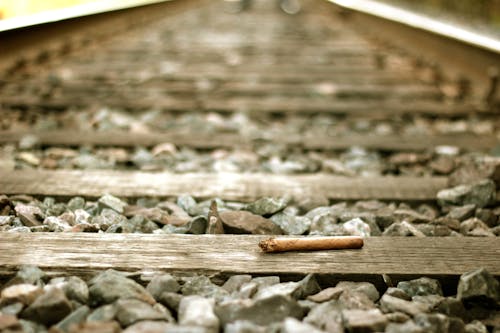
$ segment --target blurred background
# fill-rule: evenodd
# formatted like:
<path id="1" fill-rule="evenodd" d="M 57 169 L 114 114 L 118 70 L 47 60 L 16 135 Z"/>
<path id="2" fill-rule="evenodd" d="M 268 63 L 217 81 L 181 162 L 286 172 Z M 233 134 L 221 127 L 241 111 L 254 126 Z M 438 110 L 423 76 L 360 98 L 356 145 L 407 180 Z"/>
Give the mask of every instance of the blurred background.
<path id="1" fill-rule="evenodd" d="M 500 0 L 417 0 L 379 0 L 378 1 L 393 5 L 423 14 L 442 21 L 469 28 L 500 39 Z M 49 10 L 58 9 L 91 2 L 112 2 L 115 0 L 0 0 L 0 19 L 6 19 L 20 16 L 24 16 Z"/>
<path id="2" fill-rule="evenodd" d="M 104 0 L 0 0 L 0 18 L 4 19 L 9 18 L 28 15 L 44 11 L 62 8 L 90 2 L 98 2 Z"/>
<path id="3" fill-rule="evenodd" d="M 465 26 L 491 34 L 500 38 L 500 0 L 380 0 L 382 2 L 401 7 L 436 18 L 440 20 Z"/>

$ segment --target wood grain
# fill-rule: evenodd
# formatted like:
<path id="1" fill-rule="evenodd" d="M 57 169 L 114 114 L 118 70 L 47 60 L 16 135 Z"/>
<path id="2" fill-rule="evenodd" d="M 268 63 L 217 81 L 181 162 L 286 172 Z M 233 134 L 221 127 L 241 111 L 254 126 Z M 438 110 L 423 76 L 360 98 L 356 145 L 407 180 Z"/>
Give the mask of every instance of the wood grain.
<path id="1" fill-rule="evenodd" d="M 26 96 L 2 97 L 1 105 L 5 107 L 21 107 L 40 108 L 58 110 L 65 110 L 71 107 L 86 107 L 94 105 L 121 108 L 127 110 L 146 109 L 157 108 L 163 110 L 183 112 L 202 111 L 213 111 L 229 113 L 246 111 L 251 114 L 272 113 L 295 113 L 299 114 L 318 113 L 337 115 L 366 116 L 381 115 L 390 116 L 408 114 L 450 116 L 454 117 L 479 113 L 490 114 L 495 111 L 481 108 L 475 105 L 446 105 L 436 102 L 427 102 L 403 103 L 399 101 L 368 101 L 364 102 L 306 98 L 299 97 L 295 98 L 278 98 L 268 97 L 257 99 L 253 97 L 213 98 L 195 100 L 191 98 L 180 98 L 167 96 L 155 97 L 119 97 L 113 96 L 103 97 L 98 100 L 88 95 L 83 95 L 72 97 L 62 97 L 46 98 L 42 96 L 24 95 Z"/>
<path id="2" fill-rule="evenodd" d="M 145 196 L 168 197 L 189 194 L 198 198 L 210 198 L 219 197 L 226 200 L 251 201 L 266 196 L 279 196 L 288 195 L 297 199 L 304 199 L 320 196 L 324 196 L 332 200 L 361 200 L 365 199 L 425 201 L 434 200 L 438 191 L 448 186 L 448 179 L 444 177 L 423 178 L 419 177 L 344 177 L 321 174 L 301 175 L 282 175 L 251 173 L 247 174 L 227 173 L 190 173 L 182 174 L 95 170 L 78 171 L 74 170 L 16 170 L 14 171 L 0 171 L 0 190 L 2 194 L 25 194 L 39 196 L 74 196 L 99 197 L 106 193 L 124 197 L 141 197 Z"/>
<path id="3" fill-rule="evenodd" d="M 110 268 L 128 271 L 154 272 L 159 271 L 202 273 L 299 274 L 313 273 L 326 274 L 384 274 L 407 275 L 459 275 L 482 266 L 495 275 L 500 275 L 500 238 L 434 238 L 374 237 L 365 239 L 365 245 L 362 249 L 306 252 L 291 252 L 275 254 L 265 254 L 259 248 L 257 244 L 267 236 L 231 235 L 168 235 L 122 234 L 48 233 L 20 234 L 0 233 L 0 275 L 10 275 L 18 266 L 27 264 L 36 265 L 52 274 L 78 273 L 84 275 L 90 275 L 98 271 Z"/>
<path id="4" fill-rule="evenodd" d="M 252 145 L 261 142 L 271 142 L 291 145 L 305 149 L 326 150 L 343 150 L 354 146 L 387 151 L 398 151 L 402 150 L 415 151 L 425 151 L 436 146 L 447 145 L 454 146 L 468 150 L 485 150 L 490 149 L 500 144 L 500 140 L 493 136 L 478 136 L 470 134 L 452 135 L 388 135 L 384 136 L 378 135 L 365 135 L 331 136 L 317 133 L 313 136 L 290 135 L 286 136 L 275 135 L 263 137 L 245 137 L 236 133 L 198 134 L 167 132 L 131 133 L 123 131 L 87 131 L 53 130 L 51 131 L 0 131 L 0 144 L 11 143 L 17 143 L 24 137 L 28 135 L 36 137 L 39 145 L 74 146 L 88 145 L 103 146 L 115 146 L 126 147 L 145 146 L 150 147 L 162 143 L 169 142 L 179 146 L 185 146 L 199 149 L 222 148 L 233 148 Z"/>

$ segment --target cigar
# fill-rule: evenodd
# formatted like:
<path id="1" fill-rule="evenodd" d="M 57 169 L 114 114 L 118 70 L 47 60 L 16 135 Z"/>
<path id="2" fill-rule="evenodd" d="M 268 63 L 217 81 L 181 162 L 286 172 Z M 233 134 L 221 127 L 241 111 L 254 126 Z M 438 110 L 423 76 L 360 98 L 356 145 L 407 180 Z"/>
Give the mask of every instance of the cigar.
<path id="1" fill-rule="evenodd" d="M 323 250 L 344 249 L 357 249 L 362 248 L 364 243 L 362 238 L 358 236 L 336 236 L 334 237 L 314 237 L 292 238 L 270 238 L 259 242 L 259 247 L 265 252 L 305 251 Z"/>

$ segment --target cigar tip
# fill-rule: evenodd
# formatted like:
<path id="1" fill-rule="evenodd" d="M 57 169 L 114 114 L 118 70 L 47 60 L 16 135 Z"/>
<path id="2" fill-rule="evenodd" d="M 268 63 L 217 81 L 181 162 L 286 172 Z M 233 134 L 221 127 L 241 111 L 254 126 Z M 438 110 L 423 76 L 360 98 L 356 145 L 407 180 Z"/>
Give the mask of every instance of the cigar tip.
<path id="1" fill-rule="evenodd" d="M 263 250 L 261 251 L 268 252 L 272 252 L 273 250 L 274 238 L 270 238 L 265 240 L 260 241 L 258 245 Z"/>

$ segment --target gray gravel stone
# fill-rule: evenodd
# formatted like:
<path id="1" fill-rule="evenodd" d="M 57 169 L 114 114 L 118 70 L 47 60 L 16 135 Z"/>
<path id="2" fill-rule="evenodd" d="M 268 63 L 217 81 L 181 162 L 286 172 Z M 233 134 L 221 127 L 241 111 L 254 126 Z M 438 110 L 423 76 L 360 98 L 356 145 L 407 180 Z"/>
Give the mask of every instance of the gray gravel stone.
<path id="1" fill-rule="evenodd" d="M 266 327 L 257 325 L 249 321 L 244 320 L 240 320 L 232 323 L 228 323 L 224 328 L 224 332 L 227 333 L 268 333 L 268 331 Z"/>
<path id="2" fill-rule="evenodd" d="M 462 205 L 473 204 L 480 208 L 487 206 L 494 203 L 496 199 L 496 188 L 495 183 L 491 180 L 487 179 L 468 185 L 460 185 L 453 188 L 442 190 L 438 192 L 437 197 L 438 203 L 443 206 L 450 205 Z"/>
<path id="3" fill-rule="evenodd" d="M 312 309 L 304 319 L 304 322 L 313 325 L 318 328 L 327 332 L 340 333 L 344 332 L 343 324 L 343 320 L 340 305 L 335 301 L 331 301 L 323 303 Z"/>
<path id="4" fill-rule="evenodd" d="M 348 332 L 356 333 L 361 332 L 376 332 L 383 331 L 388 323 L 386 318 L 379 309 L 371 309 L 369 310 L 346 310 L 342 311 L 342 314 L 344 325 Z"/>
<path id="5" fill-rule="evenodd" d="M 69 300 L 73 300 L 78 302 L 82 304 L 87 304 L 89 297 L 89 292 L 87 284 L 81 279 L 75 276 L 71 276 L 69 277 L 65 277 L 55 278 L 50 281 L 50 285 L 53 285 L 63 290 L 66 296 Z"/>
<path id="6" fill-rule="evenodd" d="M 457 298 L 465 302 L 485 302 L 486 304 L 495 303 L 500 301 L 500 286 L 498 281 L 486 269 L 482 268 L 477 270 L 466 273 L 461 276 L 459 281 L 457 294 Z"/>
<path id="7" fill-rule="evenodd" d="M 45 218 L 43 224 L 46 225 L 51 232 L 68 232 L 72 229 L 70 225 L 65 221 L 57 217 L 53 216 L 48 216 L 50 217 Z"/>
<path id="8" fill-rule="evenodd" d="M 246 211 L 225 211 L 220 213 L 220 217 L 224 225 L 224 229 L 229 233 L 235 233 L 239 234 L 243 233 L 271 235 L 281 235 L 283 232 L 280 227 L 275 224 L 270 220 Z"/>
<path id="9" fill-rule="evenodd" d="M 20 321 L 19 319 L 19 324 L 20 324 L 24 333 L 45 333 L 48 331 L 47 330 L 43 325 L 36 323 L 32 321 L 26 320 L 21 319 Z"/>
<path id="10" fill-rule="evenodd" d="M 162 304 L 166 306 L 171 310 L 175 312 L 178 312 L 178 308 L 183 296 L 177 293 L 171 292 L 163 292 L 158 299 L 158 301 Z"/>
<path id="11" fill-rule="evenodd" d="M 32 232 L 31 228 L 27 227 L 23 227 L 25 226 L 21 227 L 15 227 L 10 229 L 9 228 L 7 232 L 14 233 L 28 233 Z M 36 227 L 31 227 L 34 228 Z"/>
<path id="12" fill-rule="evenodd" d="M 154 276 L 147 286 L 146 290 L 158 301 L 160 297 L 163 292 L 171 292 L 175 293 L 180 291 L 181 287 L 177 281 L 172 275 L 168 274 L 164 274 L 162 275 L 158 275 Z"/>
<path id="13" fill-rule="evenodd" d="M 116 302 L 112 304 L 107 304 L 99 307 L 94 310 L 87 318 L 87 322 L 105 322 L 112 321 L 115 317 L 117 310 Z"/>
<path id="14" fill-rule="evenodd" d="M 308 296 L 306 299 L 317 303 L 321 303 L 326 302 L 332 300 L 337 300 L 340 296 L 343 293 L 344 289 L 339 287 L 331 287 L 322 290 L 316 294 Z"/>
<path id="15" fill-rule="evenodd" d="M 382 235 L 385 236 L 406 236 L 425 237 L 425 234 L 416 228 L 416 227 L 409 223 L 405 221 L 404 221 L 400 223 L 394 223 L 387 228 L 383 233 Z"/>
<path id="16" fill-rule="evenodd" d="M 121 228 L 122 228 L 121 233 L 152 233 L 159 228 L 157 224 L 142 216 L 137 215 L 127 220 L 123 220 L 120 224 Z"/>
<path id="17" fill-rule="evenodd" d="M 207 217 L 203 216 L 200 215 L 193 218 L 189 221 L 185 227 L 186 229 L 186 233 L 189 234 L 204 234 L 207 229 L 208 223 Z"/>
<path id="18" fill-rule="evenodd" d="M 441 313 L 451 317 L 456 317 L 465 318 L 466 313 L 466 309 L 461 301 L 454 297 L 445 297 L 432 307 L 434 311 Z"/>
<path id="19" fill-rule="evenodd" d="M 127 327 L 122 333 L 163 333 L 176 331 L 172 324 L 162 321 L 156 321 L 146 320 L 144 321 L 140 321 Z"/>
<path id="20" fill-rule="evenodd" d="M 90 295 L 89 303 L 91 306 L 95 306 L 108 303 L 111 303 L 118 299 L 137 299 L 153 305 L 155 302 L 154 298 L 140 285 L 134 281 L 125 277 L 122 273 L 112 270 L 108 270 L 101 273 L 92 279 L 89 283 L 89 297 Z"/>
<path id="21" fill-rule="evenodd" d="M 402 281 L 398 283 L 397 288 L 402 290 L 411 297 L 415 296 L 436 295 L 443 295 L 440 283 L 437 280 L 426 277 L 421 278 L 408 281 Z"/>
<path id="22" fill-rule="evenodd" d="M 401 312 L 391 312 L 393 313 L 389 313 L 385 314 L 385 316 L 389 322 L 396 323 L 404 323 L 412 318 L 406 314 Z"/>
<path id="23" fill-rule="evenodd" d="M 45 325 L 51 325 L 58 322 L 71 313 L 72 309 L 71 304 L 61 289 L 54 287 L 46 288 L 45 293 L 40 296 L 27 308 L 23 311 L 21 315 L 23 318 L 33 320 L 44 324 Z"/>
<path id="24" fill-rule="evenodd" d="M 220 324 L 219 318 L 214 314 L 214 301 L 200 296 L 187 296 L 182 299 L 179 306 L 178 315 L 178 320 L 180 325 L 202 326 L 213 332 L 218 332 Z"/>
<path id="25" fill-rule="evenodd" d="M 281 212 L 271 216 L 270 220 L 283 230 L 285 234 L 292 235 L 301 235 L 306 233 L 309 229 L 311 225 L 311 221 L 308 217 L 304 216 L 299 216 L 289 215 L 283 212 Z"/>
<path id="26" fill-rule="evenodd" d="M 485 223 L 488 227 L 492 228 L 498 225 L 499 221 L 499 219 L 496 213 L 491 209 L 479 208 L 481 209 L 477 209 L 475 213 L 475 217 L 476 217 Z"/>
<path id="27" fill-rule="evenodd" d="M 257 277 L 252 279 L 252 283 L 253 282 L 257 284 L 259 288 L 265 288 L 265 287 L 280 283 L 280 277 L 278 276 L 266 276 L 262 277 Z"/>
<path id="28" fill-rule="evenodd" d="M 243 299 L 245 300 L 226 300 L 217 305 L 215 312 L 220 319 L 223 325 L 240 320 L 247 320 L 258 325 L 268 325 L 274 322 L 278 322 L 283 320 L 287 317 L 294 317 L 300 319 L 303 317 L 303 310 L 295 300 L 289 297 L 281 295 L 274 295 L 274 296 L 257 300 Z"/>
<path id="29" fill-rule="evenodd" d="M 206 200 L 201 202 L 197 204 L 189 210 L 186 212 L 188 212 L 190 216 L 196 216 L 200 215 L 207 216 L 210 210 L 211 205 L 213 200 L 214 201 L 216 202 L 218 212 L 221 212 L 226 210 L 225 204 L 224 201 L 219 198 L 216 198 L 212 200 Z"/>
<path id="30" fill-rule="evenodd" d="M 312 325 L 300 321 L 294 318 L 287 318 L 282 322 L 282 327 L 280 333 L 320 333 L 325 331 L 323 331 L 318 329 Z"/>
<path id="31" fill-rule="evenodd" d="M 365 294 L 361 292 L 353 291 L 348 289 L 343 291 L 339 297 L 338 302 L 342 307 L 344 309 L 352 309 L 367 310 L 375 308 L 376 306 L 372 300 Z"/>
<path id="32" fill-rule="evenodd" d="M 169 321 L 169 316 L 162 312 L 156 309 L 148 303 L 143 302 L 136 299 L 119 299 L 116 303 L 117 310 L 116 314 L 116 318 L 120 324 L 124 327 L 129 326 L 139 321 L 150 320 L 160 320 Z"/>
<path id="33" fill-rule="evenodd" d="M 245 299 L 253 297 L 258 290 L 259 289 L 259 285 L 255 282 L 251 281 L 242 285 L 239 290 L 231 295 L 235 298 Z"/>
<path id="34" fill-rule="evenodd" d="M 37 285 L 42 286 L 44 285 L 43 280 L 46 275 L 42 270 L 35 266 L 29 265 L 23 265 L 12 279 L 8 281 L 4 288 L 9 285 L 13 284 L 24 283 Z"/>
<path id="35" fill-rule="evenodd" d="M 182 195 L 177 198 L 177 205 L 192 216 L 195 215 L 193 211 L 197 204 L 196 200 L 192 197 L 188 195 Z"/>
<path id="36" fill-rule="evenodd" d="M 254 214 L 264 216 L 268 216 L 276 213 L 284 209 L 288 205 L 289 199 L 285 197 L 278 198 L 268 197 L 264 197 L 246 205 L 244 209 Z"/>
<path id="37" fill-rule="evenodd" d="M 0 309 L 0 313 L 8 315 L 17 315 L 23 310 L 24 306 L 24 304 L 20 302 L 16 302 L 5 306 L 2 306 Z"/>
<path id="38" fill-rule="evenodd" d="M 450 236 L 452 232 L 452 231 L 449 227 L 445 225 L 433 224 L 419 224 L 415 226 L 415 228 L 426 236 L 429 237 L 443 237 Z"/>
<path id="39" fill-rule="evenodd" d="M 315 217 L 319 215 L 323 215 L 330 214 L 333 218 L 334 216 L 332 213 L 332 208 L 329 206 L 320 206 L 308 211 L 305 215 L 305 216 L 312 220 Z M 343 209 L 346 209 L 346 204 L 342 205 Z M 336 223 L 336 222 L 337 221 L 333 222 Z"/>
<path id="40" fill-rule="evenodd" d="M 460 231 L 463 235 L 467 236 L 486 237 L 494 237 L 494 234 L 484 222 L 476 218 L 471 218 L 464 221 L 460 224 Z"/>
<path id="41" fill-rule="evenodd" d="M 70 199 L 67 204 L 67 208 L 73 211 L 77 210 L 78 209 L 84 209 L 85 207 L 85 199 L 81 197 L 74 197 Z"/>
<path id="42" fill-rule="evenodd" d="M 449 217 L 456 220 L 463 221 L 473 216 L 476 208 L 476 204 L 467 204 L 469 205 L 465 205 L 451 208 L 447 215 Z"/>
<path id="43" fill-rule="evenodd" d="M 409 295 L 404 291 L 400 289 L 394 287 L 390 287 L 386 290 L 385 294 L 390 296 L 402 299 L 407 301 L 411 301 L 411 296 Z"/>
<path id="44" fill-rule="evenodd" d="M 402 299 L 384 294 L 380 300 L 380 306 L 381 310 L 385 313 L 394 312 L 402 312 L 409 315 L 409 316 L 413 317 L 420 313 L 428 312 L 430 310 L 428 305 L 422 303 L 414 302 L 407 301 Z"/>
<path id="45" fill-rule="evenodd" d="M 116 197 L 109 194 L 105 194 L 104 196 L 100 197 L 98 201 L 99 207 L 100 209 L 109 208 L 123 215 L 125 207 L 129 204 L 125 202 Z"/>
<path id="46" fill-rule="evenodd" d="M 347 234 L 342 225 L 338 224 L 338 218 L 329 212 L 325 214 L 320 214 L 313 217 L 312 220 L 310 230 L 310 235 L 323 235 L 327 236 L 344 235 Z"/>
<path id="47" fill-rule="evenodd" d="M 11 225 L 14 220 L 15 217 L 13 216 L 0 216 L 0 226 Z"/>
<path id="48" fill-rule="evenodd" d="M 17 215 L 25 226 L 31 227 L 41 225 L 43 220 L 44 220 L 45 216 L 42 211 L 39 207 L 21 204 L 16 204 L 15 209 Z"/>
<path id="49" fill-rule="evenodd" d="M 255 300 L 267 298 L 277 295 L 289 296 L 295 299 L 300 299 L 306 297 L 315 293 L 319 292 L 320 288 L 316 280 L 312 274 L 309 274 L 302 280 L 298 282 L 289 282 L 277 284 L 262 288 L 261 287 L 254 297 Z"/>
<path id="50" fill-rule="evenodd" d="M 365 237 L 369 237 L 371 234 L 371 230 L 370 226 L 361 219 L 359 218 L 355 218 L 344 223 L 343 226 L 344 230 L 350 235 Z"/>
<path id="51" fill-rule="evenodd" d="M 122 229 L 121 225 L 127 221 L 126 217 L 122 215 L 111 209 L 105 208 L 100 213 L 100 214 L 92 218 L 92 223 L 98 224 L 102 229 L 108 232 L 112 231 L 111 227 L 118 228 Z"/>
<path id="52" fill-rule="evenodd" d="M 340 288 L 343 290 L 349 290 L 355 292 L 359 292 L 364 294 L 368 296 L 368 298 L 374 302 L 378 300 L 380 296 L 379 292 L 373 284 L 368 282 L 358 282 L 346 281 L 342 281 L 338 283 L 337 282 L 336 288 Z"/>
<path id="53" fill-rule="evenodd" d="M 421 214 L 413 210 L 409 209 L 398 209 L 394 211 L 394 215 L 398 221 L 406 221 L 410 223 L 426 223 L 430 222 L 431 218 L 423 214 Z"/>
<path id="54" fill-rule="evenodd" d="M 228 292 L 224 289 L 212 283 L 208 277 L 204 276 L 195 276 L 193 277 L 185 278 L 185 282 L 182 287 L 181 291 L 184 296 L 194 295 L 198 295 L 203 297 L 220 299 L 229 296 Z"/>
<path id="55" fill-rule="evenodd" d="M 414 316 L 414 322 L 419 326 L 423 328 L 425 332 L 433 332 L 437 333 L 444 332 L 449 332 L 450 322 L 448 317 L 442 314 L 436 313 L 429 314 L 427 313 L 422 313 Z"/>
<path id="56" fill-rule="evenodd" d="M 0 305 L 6 305 L 14 303 L 20 303 L 25 305 L 29 305 L 35 301 L 39 296 L 43 294 L 43 289 L 39 286 L 34 285 L 30 284 L 16 284 L 5 288 L 2 290 L 0 298 Z"/>
<path id="57" fill-rule="evenodd" d="M 231 293 L 239 291 L 241 287 L 242 286 L 246 283 L 250 282 L 252 280 L 252 276 L 250 275 L 234 275 L 230 277 L 229 277 L 222 287 L 224 289 L 229 293 Z"/>
<path id="58" fill-rule="evenodd" d="M 75 325 L 84 322 L 86 318 L 90 312 L 90 310 L 88 306 L 82 306 L 77 309 L 71 313 L 58 323 L 55 326 L 55 328 L 64 332 L 68 332 L 71 325 Z"/>
<path id="59" fill-rule="evenodd" d="M 465 325 L 465 333 L 488 333 L 488 330 L 486 326 L 481 322 L 477 320 L 475 320 Z"/>
<path id="60" fill-rule="evenodd" d="M 417 325 L 416 323 L 411 320 L 408 321 L 404 323 L 389 323 L 387 327 L 385 332 L 388 333 L 430 333 L 429 331 L 425 331 L 422 327 Z"/>

